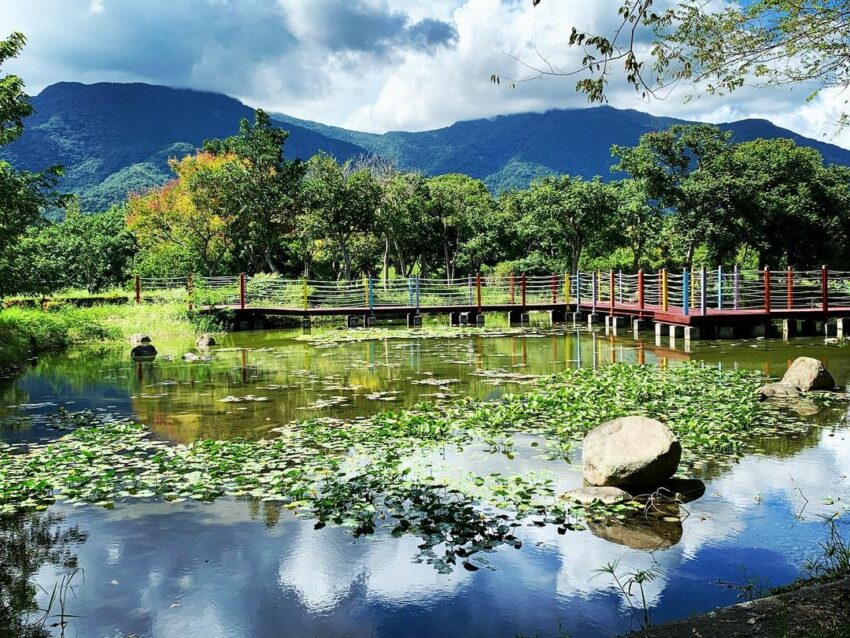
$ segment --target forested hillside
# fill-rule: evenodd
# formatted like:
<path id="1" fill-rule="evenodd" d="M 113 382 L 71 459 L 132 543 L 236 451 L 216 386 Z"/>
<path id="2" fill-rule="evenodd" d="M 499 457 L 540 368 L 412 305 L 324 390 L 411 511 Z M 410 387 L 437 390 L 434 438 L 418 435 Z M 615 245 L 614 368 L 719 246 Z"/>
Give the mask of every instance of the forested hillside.
<path id="1" fill-rule="evenodd" d="M 236 100 L 219 94 L 139 84 L 93 84 L 62 83 L 50 86 L 32 100 L 37 113 L 28 120 L 25 134 L 3 151 L 3 155 L 18 167 L 36 170 L 61 163 L 67 171 L 60 187 L 79 196 L 84 211 L 98 211 L 125 199 L 126 195 L 169 180 L 168 157 L 180 158 L 200 146 L 204 139 L 225 137 L 236 132 L 240 119 L 253 117 L 252 109 Z M 343 160 L 371 153 L 394 160 L 400 169 L 420 171 L 428 175 L 462 173 L 483 180 L 494 193 L 527 185 L 536 177 L 552 174 L 567 174 L 589 178 L 598 175 L 610 180 L 611 145 L 634 146 L 642 134 L 670 127 L 681 120 L 659 118 L 635 110 L 618 110 L 607 106 L 586 109 L 556 110 L 541 114 L 518 114 L 461 122 L 434 131 L 373 134 L 332 127 L 279 114 L 272 116 L 291 133 L 286 145 L 287 157 L 307 159 L 321 150 Z M 786 137 L 800 145 L 816 148 L 828 163 L 850 165 L 850 151 L 801 136 L 763 120 L 744 120 L 719 126 L 733 133 L 733 141 Z"/>

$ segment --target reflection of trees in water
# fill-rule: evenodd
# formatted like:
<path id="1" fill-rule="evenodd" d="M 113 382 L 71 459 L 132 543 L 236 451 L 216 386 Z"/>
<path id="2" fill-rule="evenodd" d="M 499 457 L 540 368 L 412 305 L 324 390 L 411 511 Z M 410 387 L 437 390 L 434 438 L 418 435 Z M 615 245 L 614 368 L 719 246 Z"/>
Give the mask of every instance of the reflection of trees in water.
<path id="1" fill-rule="evenodd" d="M 44 565 L 52 565 L 65 571 L 77 569 L 77 558 L 72 546 L 84 543 L 89 535 L 77 526 L 61 527 L 64 516 L 51 513 L 27 513 L 19 515 L 0 518 L 0 638 L 22 637 L 37 638 L 50 635 L 50 631 L 41 622 L 34 622 L 41 617 L 36 599 L 37 588 L 32 579 Z"/>

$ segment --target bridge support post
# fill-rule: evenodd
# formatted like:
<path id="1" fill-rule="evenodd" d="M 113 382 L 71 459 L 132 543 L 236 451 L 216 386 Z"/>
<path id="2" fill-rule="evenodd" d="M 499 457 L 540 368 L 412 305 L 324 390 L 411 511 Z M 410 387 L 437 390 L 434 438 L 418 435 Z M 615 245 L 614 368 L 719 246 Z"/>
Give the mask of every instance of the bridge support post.
<path id="1" fill-rule="evenodd" d="M 679 325 L 675 324 L 669 324 L 669 343 L 671 348 L 676 348 L 676 342 L 679 337 L 684 337 L 684 326 Z"/>
<path id="2" fill-rule="evenodd" d="M 844 318 L 836 318 L 836 337 L 840 339 L 844 338 Z"/>
<path id="3" fill-rule="evenodd" d="M 375 314 L 371 313 L 365 317 L 365 323 L 366 327 L 373 327 L 375 326 L 377 322 L 377 318 Z"/>
<path id="4" fill-rule="evenodd" d="M 664 324 L 659 323 L 655 323 L 655 338 L 656 346 L 662 346 L 662 333 Z"/>
<path id="5" fill-rule="evenodd" d="M 572 313 L 572 322 L 574 326 L 574 327 L 583 320 L 584 316 L 582 312 L 577 310 Z"/>
<path id="6" fill-rule="evenodd" d="M 610 335 L 617 336 L 620 331 L 625 328 L 625 317 L 609 315 L 605 317 L 606 323 L 606 335 Z"/>
<path id="7" fill-rule="evenodd" d="M 348 329 L 358 328 L 365 325 L 364 317 L 360 315 L 346 315 L 346 325 Z"/>
<path id="8" fill-rule="evenodd" d="M 788 318 L 782 320 L 782 336 L 783 340 L 787 340 L 792 337 L 796 336 L 798 332 L 797 320 L 793 319 L 786 319 Z"/>
<path id="9" fill-rule="evenodd" d="M 635 340 L 639 339 L 640 332 L 644 326 L 644 322 L 641 318 L 637 318 L 632 320 L 633 336 Z"/>
<path id="10" fill-rule="evenodd" d="M 685 342 L 690 342 L 693 338 L 693 340 L 697 340 L 701 338 L 701 331 L 699 327 L 693 326 L 684 326 L 684 338 Z"/>
<path id="11" fill-rule="evenodd" d="M 551 324 L 564 322 L 566 319 L 566 307 L 562 308 L 555 307 L 550 312 Z"/>
<path id="12" fill-rule="evenodd" d="M 588 329 L 591 330 L 593 329 L 593 325 L 600 323 L 600 315 L 595 312 L 592 312 L 587 315 Z"/>
<path id="13" fill-rule="evenodd" d="M 302 317 L 301 322 L 302 329 L 306 330 L 304 331 L 309 331 L 311 328 L 311 318 L 309 315 L 307 316 Z"/>
<path id="14" fill-rule="evenodd" d="M 422 316 L 418 312 L 414 313 L 407 313 L 407 328 L 414 328 L 421 327 L 422 323 Z"/>

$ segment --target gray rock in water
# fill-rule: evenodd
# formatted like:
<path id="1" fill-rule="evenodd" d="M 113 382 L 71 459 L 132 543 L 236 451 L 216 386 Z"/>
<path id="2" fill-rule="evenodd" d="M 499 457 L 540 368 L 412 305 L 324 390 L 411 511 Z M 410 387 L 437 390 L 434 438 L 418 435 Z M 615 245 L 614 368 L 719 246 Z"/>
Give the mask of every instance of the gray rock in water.
<path id="1" fill-rule="evenodd" d="M 189 352 L 190 353 L 185 353 L 182 357 L 183 361 L 191 362 L 196 361 L 200 359 L 200 357 L 199 357 L 193 353 Z"/>
<path id="2" fill-rule="evenodd" d="M 794 385 L 782 382 L 783 383 L 771 383 L 764 385 L 758 389 L 759 398 L 763 400 L 768 399 L 777 399 L 792 400 L 800 398 L 800 393 Z"/>
<path id="3" fill-rule="evenodd" d="M 145 334 L 133 334 L 128 339 L 130 344 L 134 346 L 142 344 L 147 344 L 151 343 L 151 337 Z"/>
<path id="4" fill-rule="evenodd" d="M 150 359 L 156 357 L 157 351 L 153 345 L 149 343 L 143 343 L 132 347 L 130 354 L 131 358 L 136 359 Z"/>
<path id="5" fill-rule="evenodd" d="M 809 357 L 799 357 L 790 366 L 783 377 L 781 383 L 791 385 L 803 392 L 807 392 L 811 390 L 832 390 L 835 386 L 835 382 L 832 376 L 819 360 Z"/>
<path id="6" fill-rule="evenodd" d="M 589 505 L 598 501 L 605 505 L 611 505 L 626 502 L 632 499 L 631 495 L 627 492 L 617 487 L 605 486 L 601 487 L 593 486 L 587 486 L 572 490 L 563 494 L 561 498 L 568 501 L 578 503 L 582 505 Z"/>
<path id="7" fill-rule="evenodd" d="M 603 424 L 591 431 L 584 440 L 582 456 L 583 460 L 583 474 L 586 481 L 592 485 L 603 486 L 631 486 L 640 487 L 660 485 L 674 474 L 680 461 L 682 452 L 681 444 L 666 426 L 657 420 L 640 416 L 630 416 L 616 419 Z"/>
<path id="8" fill-rule="evenodd" d="M 215 339 L 212 335 L 208 333 L 204 333 L 197 338 L 196 343 L 196 347 L 203 348 L 217 345 Z"/>

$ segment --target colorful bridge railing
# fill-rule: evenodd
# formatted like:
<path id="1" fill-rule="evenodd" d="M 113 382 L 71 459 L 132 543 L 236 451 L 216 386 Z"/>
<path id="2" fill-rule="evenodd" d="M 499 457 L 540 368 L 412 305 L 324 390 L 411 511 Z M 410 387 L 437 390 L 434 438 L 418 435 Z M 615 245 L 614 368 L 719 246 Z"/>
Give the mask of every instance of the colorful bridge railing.
<path id="1" fill-rule="evenodd" d="M 313 311 L 343 314 L 347 311 L 430 310 L 449 308 L 488 309 L 510 307 L 535 309 L 571 305 L 583 310 L 608 313 L 628 311 L 688 316 L 738 312 L 819 311 L 826 313 L 850 308 L 850 271 L 830 271 L 825 267 L 818 270 L 794 271 L 790 269 L 782 270 L 698 269 L 677 272 L 667 271 L 629 273 L 615 272 L 580 272 L 571 274 L 490 276 L 474 275 L 454 279 L 412 278 L 383 280 L 369 277 L 352 281 L 325 281 L 244 275 L 208 277 L 193 275 L 176 278 L 134 278 L 135 299 L 138 304 L 151 298 L 177 300 L 196 307 L 228 307 L 240 309 L 277 309 L 303 313 Z"/>

